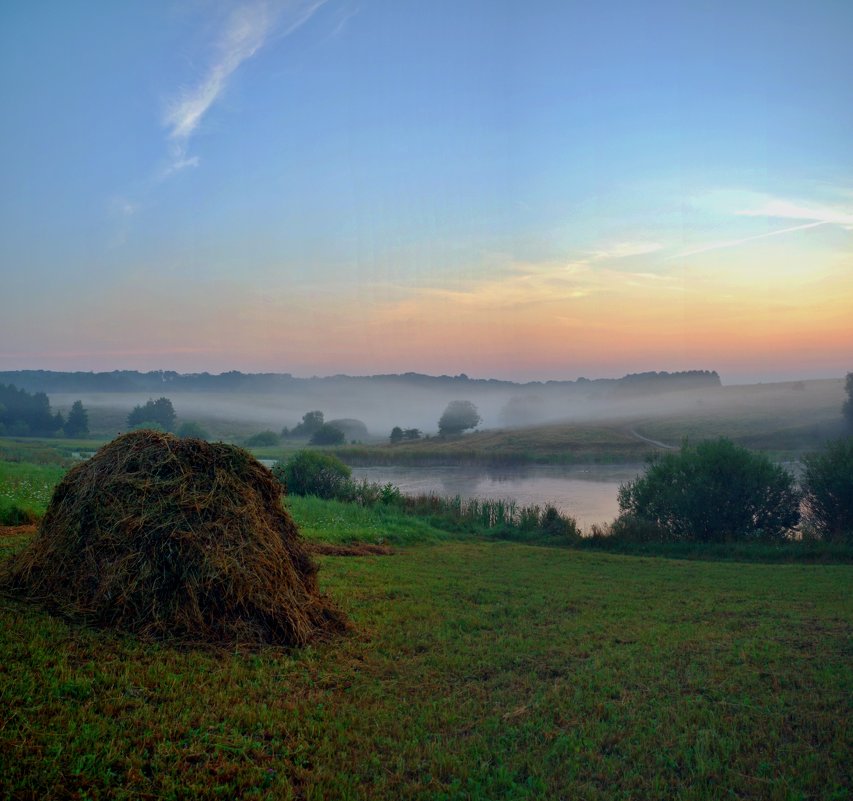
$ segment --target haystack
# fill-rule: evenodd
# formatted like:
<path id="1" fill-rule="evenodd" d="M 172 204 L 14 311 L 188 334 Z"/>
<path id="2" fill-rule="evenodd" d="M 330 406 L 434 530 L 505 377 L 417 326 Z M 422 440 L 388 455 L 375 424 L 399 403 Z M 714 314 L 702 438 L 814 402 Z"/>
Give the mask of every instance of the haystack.
<path id="1" fill-rule="evenodd" d="M 318 592 L 315 566 L 293 521 L 281 504 L 282 485 L 246 451 L 232 446 L 176 437 L 151 431 L 139 431 L 121 436 L 97 452 L 91 459 L 73 468 L 57 487 L 34 542 L 5 565 L 0 581 L 4 588 L 86 621 L 156 637 L 173 637 L 210 642 L 300 645 L 325 633 L 346 628 L 345 616 Z"/>

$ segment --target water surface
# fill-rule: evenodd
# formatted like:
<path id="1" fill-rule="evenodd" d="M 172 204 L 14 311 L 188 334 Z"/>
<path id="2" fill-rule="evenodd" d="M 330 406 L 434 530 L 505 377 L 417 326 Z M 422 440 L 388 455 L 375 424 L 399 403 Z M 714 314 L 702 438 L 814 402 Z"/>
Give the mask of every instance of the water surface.
<path id="1" fill-rule="evenodd" d="M 406 494 L 433 493 L 444 496 L 459 496 L 463 498 L 512 499 L 520 505 L 551 504 L 575 518 L 581 527 L 587 530 L 592 523 L 610 523 L 618 513 L 617 493 L 619 485 L 636 477 L 644 468 L 642 464 L 604 466 L 592 465 L 567 467 L 563 466 L 537 466 L 491 469 L 464 467 L 404 467 L 384 466 L 352 468 L 353 478 L 359 481 L 363 479 L 380 484 L 392 482 Z"/>

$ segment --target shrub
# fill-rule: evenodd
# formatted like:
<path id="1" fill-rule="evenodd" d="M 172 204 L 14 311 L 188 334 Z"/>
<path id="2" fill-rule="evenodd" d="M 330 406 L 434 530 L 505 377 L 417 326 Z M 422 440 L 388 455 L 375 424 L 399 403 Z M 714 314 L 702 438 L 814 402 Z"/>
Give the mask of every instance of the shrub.
<path id="1" fill-rule="evenodd" d="M 845 381 L 845 391 L 847 395 L 847 398 L 842 407 L 842 412 L 848 427 L 853 431 L 853 373 L 847 373 Z"/>
<path id="2" fill-rule="evenodd" d="M 177 432 L 177 435 L 182 438 L 193 438 L 206 441 L 210 439 L 210 433 L 195 421 L 187 421 L 180 426 Z"/>
<path id="3" fill-rule="evenodd" d="M 337 427 L 329 423 L 324 423 L 313 433 L 310 439 L 310 444 L 317 445 L 339 445 L 344 443 L 345 439 L 345 435 L 343 431 Z"/>
<path id="4" fill-rule="evenodd" d="M 540 523 L 540 528 L 546 535 L 564 538 L 567 540 L 577 540 L 582 535 L 575 519 L 571 517 L 561 514 L 558 509 L 553 506 L 547 505 L 542 515 Z"/>
<path id="5" fill-rule="evenodd" d="M 754 453 L 723 438 L 713 441 L 705 441 L 694 447 L 684 444 L 678 453 L 670 453 L 653 461 L 642 476 L 620 487 L 619 504 L 622 518 L 634 518 L 634 526 L 640 526 L 647 537 L 652 524 L 672 539 L 717 542 L 745 539 L 776 541 L 784 539 L 799 519 L 799 493 L 790 474 L 763 455 Z"/>
<path id="6" fill-rule="evenodd" d="M 351 470 L 339 459 L 329 454 L 306 450 L 298 452 L 285 462 L 278 462 L 273 468 L 273 473 L 285 486 L 288 492 L 297 495 L 313 495 L 321 498 L 328 499 L 346 496 L 351 485 Z"/>
<path id="7" fill-rule="evenodd" d="M 7 526 L 14 526 L 31 524 L 38 521 L 38 516 L 34 510 L 25 507 L 13 502 L 8 502 L 4 499 L 0 497 L 0 525 Z"/>
<path id="8" fill-rule="evenodd" d="M 166 433 L 166 431 L 160 422 L 149 420 L 143 420 L 130 427 L 130 431 L 152 431 L 160 433 Z"/>
<path id="9" fill-rule="evenodd" d="M 148 400 L 144 405 L 135 407 L 127 417 L 127 425 L 132 431 L 144 428 L 155 430 L 171 431 L 174 427 L 176 416 L 171 400 L 161 396 L 157 401 Z M 160 429 L 153 429 L 150 423 L 159 423 Z"/>
<path id="10" fill-rule="evenodd" d="M 327 421 L 328 424 L 342 431 L 347 440 L 357 440 L 361 441 L 366 440 L 369 436 L 369 432 L 364 422 L 360 420 L 352 418 L 343 418 Z"/>
<path id="11" fill-rule="evenodd" d="M 378 494 L 378 498 L 380 502 L 386 505 L 399 505 L 402 501 L 402 492 L 397 486 L 390 482 L 387 482 L 379 488 Z"/>
<path id="12" fill-rule="evenodd" d="M 598 527 L 594 526 L 591 532 L 592 537 L 608 537 L 615 541 L 635 543 L 666 542 L 676 539 L 668 530 L 651 521 L 641 519 L 629 514 L 622 514 L 608 526 Z"/>
<path id="13" fill-rule="evenodd" d="M 807 456 L 804 460 L 804 470 L 802 478 L 804 517 L 808 534 L 817 538 L 853 544 L 853 436 L 830 443 L 823 452 Z"/>
<path id="14" fill-rule="evenodd" d="M 265 430 L 250 436 L 244 441 L 244 445 L 248 447 L 255 447 L 274 446 L 279 444 L 280 437 L 276 432 L 269 430 Z"/>

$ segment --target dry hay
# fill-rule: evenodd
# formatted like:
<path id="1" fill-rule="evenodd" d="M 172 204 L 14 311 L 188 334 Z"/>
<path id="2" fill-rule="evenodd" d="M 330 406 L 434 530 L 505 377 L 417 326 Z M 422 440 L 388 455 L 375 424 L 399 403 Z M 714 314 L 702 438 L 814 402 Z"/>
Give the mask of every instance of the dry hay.
<path id="1" fill-rule="evenodd" d="M 206 642 L 301 645 L 318 636 L 347 628 L 344 616 L 318 592 L 315 565 L 298 530 L 281 503 L 282 487 L 269 471 L 241 448 L 140 430 L 120 437 L 99 450 L 91 459 L 73 468 L 57 487 L 34 542 L 4 565 L 0 583 L 5 589 L 97 625 L 114 627 L 154 637 L 174 637 Z"/>

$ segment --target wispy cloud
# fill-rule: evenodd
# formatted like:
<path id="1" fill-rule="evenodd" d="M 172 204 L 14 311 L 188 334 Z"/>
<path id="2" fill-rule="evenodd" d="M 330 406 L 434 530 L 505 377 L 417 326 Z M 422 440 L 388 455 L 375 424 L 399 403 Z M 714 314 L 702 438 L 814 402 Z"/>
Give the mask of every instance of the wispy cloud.
<path id="1" fill-rule="evenodd" d="M 751 242 L 797 231 L 816 227 L 826 225 L 828 221 L 817 221 L 801 225 L 785 228 L 747 237 L 736 239 L 716 242 L 678 253 L 668 258 L 667 261 L 674 259 L 686 257 L 715 250 L 734 247 Z"/>
<path id="2" fill-rule="evenodd" d="M 741 210 L 735 213 L 741 216 L 778 218 L 785 219 L 810 220 L 815 222 L 848 226 L 853 226 L 853 209 L 821 205 L 807 204 L 781 199 L 770 199 L 757 207 Z"/>
<path id="3" fill-rule="evenodd" d="M 740 216 L 803 220 L 810 220 L 818 224 L 825 224 L 840 225 L 849 231 L 853 231 L 853 207 L 804 203 L 775 198 L 771 198 L 756 207 L 744 209 L 737 212 Z"/>
<path id="4" fill-rule="evenodd" d="M 198 156 L 188 157 L 183 157 L 177 152 L 174 160 L 161 170 L 158 176 L 158 180 L 163 180 L 180 171 L 188 168 L 198 166 L 200 160 Z"/>
<path id="5" fill-rule="evenodd" d="M 840 226 L 848 230 L 853 230 L 853 209 L 848 205 L 830 205 L 819 203 L 798 201 L 758 194 L 741 192 L 739 200 L 732 197 L 733 193 L 723 193 L 711 207 L 717 214 L 753 218 L 762 218 L 767 221 L 802 221 L 797 225 L 790 225 L 748 236 L 712 242 L 688 248 L 668 257 L 666 262 L 716 250 L 729 248 L 773 237 L 824 226 Z M 743 205 L 738 209 L 735 203 Z"/>
<path id="6" fill-rule="evenodd" d="M 188 143 L 207 113 L 226 89 L 230 78 L 243 63 L 254 56 L 278 30 L 281 36 L 288 36 L 308 21 L 326 0 L 309 0 L 279 4 L 261 1 L 241 4 L 232 11 L 214 48 L 211 61 L 201 81 L 184 89 L 169 103 L 164 119 L 171 145 L 172 164 L 163 171 L 162 178 L 182 169 L 199 165 L 198 157 L 187 157 Z"/>
<path id="7" fill-rule="evenodd" d="M 331 32 L 326 38 L 327 41 L 335 38 L 342 34 L 351 19 L 359 13 L 359 8 L 347 8 L 343 7 L 338 10 L 337 15 L 337 23 Z"/>
<path id="8" fill-rule="evenodd" d="M 656 252 L 664 248 L 664 245 L 657 242 L 649 241 L 647 242 L 623 242 L 615 243 L 601 250 L 593 252 L 590 260 L 599 261 L 606 261 L 627 258 Z"/>
<path id="9" fill-rule="evenodd" d="M 518 310 L 538 308 L 544 313 L 553 314 L 555 309 L 571 308 L 578 302 L 595 295 L 620 295 L 629 287 L 642 287 L 655 294 L 667 289 L 674 279 L 670 276 L 644 272 L 627 272 L 598 264 L 593 260 L 579 260 L 571 262 L 515 263 L 500 275 L 487 274 L 471 279 L 466 286 L 454 289 L 432 286 L 420 287 L 400 300 L 391 303 L 388 310 L 391 315 L 405 314 L 424 305 L 439 307 L 445 311 L 455 308 L 473 312 L 478 311 Z"/>

